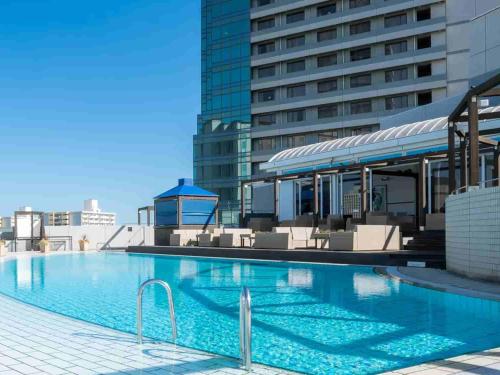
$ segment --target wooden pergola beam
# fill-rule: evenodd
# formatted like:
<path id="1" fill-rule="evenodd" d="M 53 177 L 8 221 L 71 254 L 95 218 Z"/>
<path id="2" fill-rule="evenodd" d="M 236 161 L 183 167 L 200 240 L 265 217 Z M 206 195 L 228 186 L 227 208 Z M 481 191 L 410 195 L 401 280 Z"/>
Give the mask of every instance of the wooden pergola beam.
<path id="1" fill-rule="evenodd" d="M 448 129 L 448 160 L 449 176 L 448 180 L 449 190 L 449 194 L 456 190 L 455 161 L 455 156 L 456 152 L 455 147 L 455 143 L 456 123 L 450 123 Z"/>
<path id="2" fill-rule="evenodd" d="M 478 107 L 478 96 L 471 96 L 468 101 L 468 115 L 469 137 L 469 148 L 470 152 L 469 156 L 470 160 L 469 167 L 469 181 L 471 186 L 479 186 L 479 130 Z"/>

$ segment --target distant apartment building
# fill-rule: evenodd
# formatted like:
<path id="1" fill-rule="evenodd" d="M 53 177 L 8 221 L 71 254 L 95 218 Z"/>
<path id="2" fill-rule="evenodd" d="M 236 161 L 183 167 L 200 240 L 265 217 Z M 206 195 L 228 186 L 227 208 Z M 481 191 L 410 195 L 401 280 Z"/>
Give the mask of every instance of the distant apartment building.
<path id="1" fill-rule="evenodd" d="M 114 213 L 102 212 L 96 200 L 91 199 L 84 201 L 84 207 L 82 211 L 67 211 L 51 212 L 45 213 L 45 225 L 50 226 L 85 226 L 89 225 L 106 226 L 112 226 L 116 224 L 116 214 Z"/>
<path id="2" fill-rule="evenodd" d="M 11 229 L 13 226 L 14 222 L 14 218 L 12 217 L 0 217 L 0 228 L 5 229 Z"/>
<path id="3" fill-rule="evenodd" d="M 468 87 L 468 62 L 463 61 L 468 49 L 467 26 L 470 18 L 480 13 L 483 6 L 492 7 L 496 1 L 464 0 L 247 0 L 202 0 L 202 111 L 198 121 L 198 131 L 194 139 L 194 183 L 221 195 L 221 222 L 229 225 L 237 222 L 240 208 L 240 181 L 261 175 L 260 165 L 281 150 L 379 130 L 381 119 L 418 106 L 423 106 L 456 94 Z M 251 199 L 249 190 L 245 195 L 245 204 Z"/>

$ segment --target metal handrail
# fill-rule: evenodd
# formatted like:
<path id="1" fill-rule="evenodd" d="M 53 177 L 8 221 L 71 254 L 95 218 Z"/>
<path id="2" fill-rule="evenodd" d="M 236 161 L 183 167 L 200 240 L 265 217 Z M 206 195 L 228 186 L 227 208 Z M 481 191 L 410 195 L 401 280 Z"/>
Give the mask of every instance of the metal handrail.
<path id="1" fill-rule="evenodd" d="M 480 181 L 479 185 L 475 186 L 471 185 L 466 185 L 458 188 L 451 193 L 451 195 L 457 195 L 463 193 L 461 192 L 466 192 L 470 189 L 469 188 L 473 187 L 477 189 L 482 189 L 488 187 L 494 187 L 493 183 L 497 181 L 497 185 L 500 185 L 500 178 L 494 178 L 496 179 L 492 179 L 484 181 Z"/>
<path id="2" fill-rule="evenodd" d="M 162 280 L 158 279 L 151 279 L 144 282 L 139 288 L 137 295 L 137 340 L 139 344 L 143 344 L 142 329 L 142 298 L 145 287 L 152 284 L 158 284 L 164 287 L 166 291 L 168 299 L 169 307 L 170 318 L 172 327 L 172 333 L 173 341 L 175 342 L 177 338 L 177 330 L 174 305 L 171 288 L 168 283 Z"/>
<path id="3" fill-rule="evenodd" d="M 243 367 L 248 371 L 251 369 L 252 363 L 252 341 L 251 337 L 252 333 L 252 324 L 251 301 L 250 291 L 247 287 L 243 287 L 240 296 L 240 330 L 239 334 L 240 342 L 240 355 L 243 363 Z"/>

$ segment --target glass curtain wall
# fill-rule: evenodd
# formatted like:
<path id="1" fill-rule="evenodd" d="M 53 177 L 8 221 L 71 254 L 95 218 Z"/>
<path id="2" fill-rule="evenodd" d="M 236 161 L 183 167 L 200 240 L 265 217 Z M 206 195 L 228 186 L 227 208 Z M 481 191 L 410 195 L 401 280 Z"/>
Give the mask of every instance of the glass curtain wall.
<path id="1" fill-rule="evenodd" d="M 227 226 L 238 226 L 240 210 L 240 181 L 251 177 L 250 154 L 251 150 L 250 127 L 251 118 L 250 103 L 250 2 L 239 0 L 202 0 L 202 72 L 201 76 L 202 88 L 201 98 L 202 112 L 198 119 L 197 133 L 194 137 L 194 177 L 196 185 L 220 195 L 220 221 Z M 250 203 L 250 190 L 246 197 Z"/>

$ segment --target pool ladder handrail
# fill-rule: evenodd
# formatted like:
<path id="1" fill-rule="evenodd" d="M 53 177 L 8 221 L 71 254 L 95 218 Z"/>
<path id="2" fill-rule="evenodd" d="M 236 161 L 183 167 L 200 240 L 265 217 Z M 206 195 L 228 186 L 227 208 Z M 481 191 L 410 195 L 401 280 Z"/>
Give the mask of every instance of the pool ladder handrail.
<path id="1" fill-rule="evenodd" d="M 172 291 L 168 283 L 162 280 L 158 279 L 150 279 L 141 284 L 138 291 L 137 296 L 137 338 L 138 344 L 143 344 L 142 327 L 142 298 L 144 290 L 148 285 L 157 284 L 161 285 L 166 291 L 168 299 L 170 317 L 172 329 L 172 337 L 175 344 L 177 337 L 177 330 L 175 312 L 174 304 L 172 295 Z"/>
<path id="2" fill-rule="evenodd" d="M 243 287 L 240 296 L 240 330 L 239 334 L 240 342 L 240 354 L 242 361 L 243 366 L 247 371 L 251 370 L 252 362 L 252 322 L 251 301 L 251 297 L 249 289 L 247 287 Z"/>

